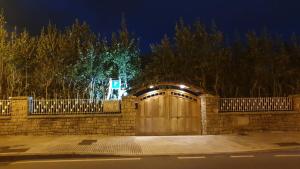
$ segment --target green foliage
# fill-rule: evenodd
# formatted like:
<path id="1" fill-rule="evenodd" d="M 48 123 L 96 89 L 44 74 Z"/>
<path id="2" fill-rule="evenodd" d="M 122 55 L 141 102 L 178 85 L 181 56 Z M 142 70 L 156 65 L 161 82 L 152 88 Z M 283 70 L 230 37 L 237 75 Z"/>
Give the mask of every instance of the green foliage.
<path id="1" fill-rule="evenodd" d="M 5 98 L 10 96 L 25 95 L 48 98 L 84 98 L 99 99 L 104 98 L 108 92 L 109 78 L 121 79 L 124 88 L 129 89 L 133 85 L 139 86 L 159 82 L 172 81 L 190 83 L 202 87 L 207 91 L 224 97 L 249 96 L 283 96 L 300 93 L 300 45 L 299 38 L 294 34 L 287 40 L 277 36 L 272 36 L 266 31 L 259 35 L 254 32 L 247 33 L 244 40 L 238 39 L 230 44 L 226 44 L 223 33 L 219 31 L 214 23 L 209 28 L 197 21 L 192 25 L 186 25 L 182 19 L 175 25 L 175 35 L 171 38 L 164 36 L 160 43 L 151 45 L 152 52 L 141 60 L 138 39 L 128 31 L 124 18 L 122 21 L 120 30 L 112 34 L 110 38 L 101 37 L 93 32 L 85 22 L 81 23 L 77 20 L 70 26 L 62 30 L 58 30 L 55 25 L 51 24 L 42 29 L 38 36 L 32 36 L 25 30 L 20 32 L 16 29 L 11 32 L 7 32 L 5 17 L 1 13 L 0 18 L 0 97 Z M 141 72 L 141 62 L 143 62 L 143 68 Z"/>
<path id="2" fill-rule="evenodd" d="M 121 30 L 108 41 L 92 32 L 86 23 L 80 23 L 77 19 L 72 26 L 66 28 L 62 31 L 58 30 L 55 25 L 51 24 L 43 28 L 39 36 L 30 36 L 26 30 L 18 34 L 17 30 L 11 33 L 7 32 L 5 26 L 6 22 L 4 16 L 0 14 L 0 95 L 4 98 L 17 95 L 31 95 L 36 97 L 53 98 L 83 98 L 100 99 L 104 97 L 108 89 L 109 78 L 117 78 L 121 77 L 126 84 L 132 80 L 138 75 L 140 67 L 139 58 L 139 51 L 137 47 L 137 41 L 132 35 L 128 33 L 125 22 L 122 23 Z M 126 89 L 129 86 L 125 85 Z"/>

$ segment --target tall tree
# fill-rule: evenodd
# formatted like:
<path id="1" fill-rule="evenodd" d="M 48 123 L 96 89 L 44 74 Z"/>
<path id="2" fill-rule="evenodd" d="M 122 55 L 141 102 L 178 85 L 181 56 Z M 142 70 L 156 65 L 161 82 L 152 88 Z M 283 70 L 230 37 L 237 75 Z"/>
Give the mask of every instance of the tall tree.
<path id="1" fill-rule="evenodd" d="M 63 60 L 60 56 L 61 49 L 59 45 L 60 42 L 62 38 L 61 34 L 57 29 L 55 25 L 49 24 L 46 28 L 42 30 L 41 34 L 38 39 L 38 42 L 35 63 L 36 67 L 35 72 L 35 77 L 37 85 L 39 86 L 41 91 L 44 91 L 45 95 L 44 94 L 45 98 L 48 98 L 49 94 L 49 88 L 50 86 L 53 82 L 64 63 L 62 62 Z"/>
<path id="2" fill-rule="evenodd" d="M 5 18 L 2 11 L 2 13 L 0 15 L 0 95 L 1 97 L 5 97 L 7 96 L 6 89 L 6 69 L 5 65 L 7 65 L 8 53 L 8 47 L 7 42 L 8 34 L 5 28 L 6 24 Z"/>

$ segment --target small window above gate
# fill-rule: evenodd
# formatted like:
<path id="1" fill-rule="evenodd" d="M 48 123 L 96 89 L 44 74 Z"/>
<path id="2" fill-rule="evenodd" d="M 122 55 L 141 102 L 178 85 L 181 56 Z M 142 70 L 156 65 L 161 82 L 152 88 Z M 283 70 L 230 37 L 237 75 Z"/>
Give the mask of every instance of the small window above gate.
<path id="1" fill-rule="evenodd" d="M 196 101 L 197 99 L 188 95 L 176 92 L 171 92 L 171 95 L 178 96 L 188 99 Z"/>
<path id="2" fill-rule="evenodd" d="M 146 99 L 149 98 L 156 96 L 163 95 L 165 95 L 165 92 L 157 92 L 159 93 L 154 93 L 144 97 L 140 99 L 141 101 Z"/>

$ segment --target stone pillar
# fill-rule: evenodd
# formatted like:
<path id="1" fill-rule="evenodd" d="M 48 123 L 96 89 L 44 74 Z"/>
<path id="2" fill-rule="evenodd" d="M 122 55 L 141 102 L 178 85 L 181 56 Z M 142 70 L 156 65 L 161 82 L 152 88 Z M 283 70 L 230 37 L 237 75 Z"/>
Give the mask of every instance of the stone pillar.
<path id="1" fill-rule="evenodd" d="M 27 133 L 22 132 L 26 130 L 26 123 L 28 119 L 29 103 L 29 97 L 25 97 L 21 96 L 22 97 L 12 97 L 10 98 L 11 102 L 11 122 L 13 126 L 11 133 L 12 134 L 25 134 Z"/>
<path id="2" fill-rule="evenodd" d="M 135 96 L 127 96 L 122 98 L 121 107 L 122 117 L 122 121 L 127 125 L 125 126 L 120 126 L 120 128 L 117 127 L 117 130 L 122 130 L 124 134 L 122 135 L 136 135 L 136 117 L 138 109 L 137 101 L 137 97 Z"/>
<path id="3" fill-rule="evenodd" d="M 219 132 L 218 129 L 218 112 L 219 96 L 216 96 L 208 94 L 205 94 L 200 96 L 201 102 L 201 108 L 202 130 L 202 134 L 206 135 L 207 134 L 216 134 Z"/>
<path id="4" fill-rule="evenodd" d="M 122 111 L 122 115 L 126 116 L 130 116 L 135 115 L 136 111 L 138 105 L 136 105 L 137 101 L 137 97 L 135 96 L 124 96 L 126 97 L 122 97 L 121 108 Z"/>
<path id="5" fill-rule="evenodd" d="M 293 100 L 293 110 L 299 112 L 300 112 L 300 94 L 296 95 L 292 95 L 288 97 L 291 97 Z"/>

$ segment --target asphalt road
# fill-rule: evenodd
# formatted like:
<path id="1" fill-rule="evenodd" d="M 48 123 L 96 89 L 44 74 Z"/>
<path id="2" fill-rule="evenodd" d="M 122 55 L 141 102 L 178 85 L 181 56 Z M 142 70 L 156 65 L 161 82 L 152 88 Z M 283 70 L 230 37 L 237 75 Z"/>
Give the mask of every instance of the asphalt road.
<path id="1" fill-rule="evenodd" d="M 0 162 L 0 169 L 122 169 L 126 168 L 131 169 L 168 169 L 166 168 L 175 169 L 246 169 L 300 169 L 300 150 L 293 150 L 291 151 L 284 151 L 252 153 L 234 154 L 205 155 L 185 156 L 166 156 L 144 157 L 119 157 L 85 158 L 67 159 L 69 158 L 53 159 L 27 160 Z"/>

